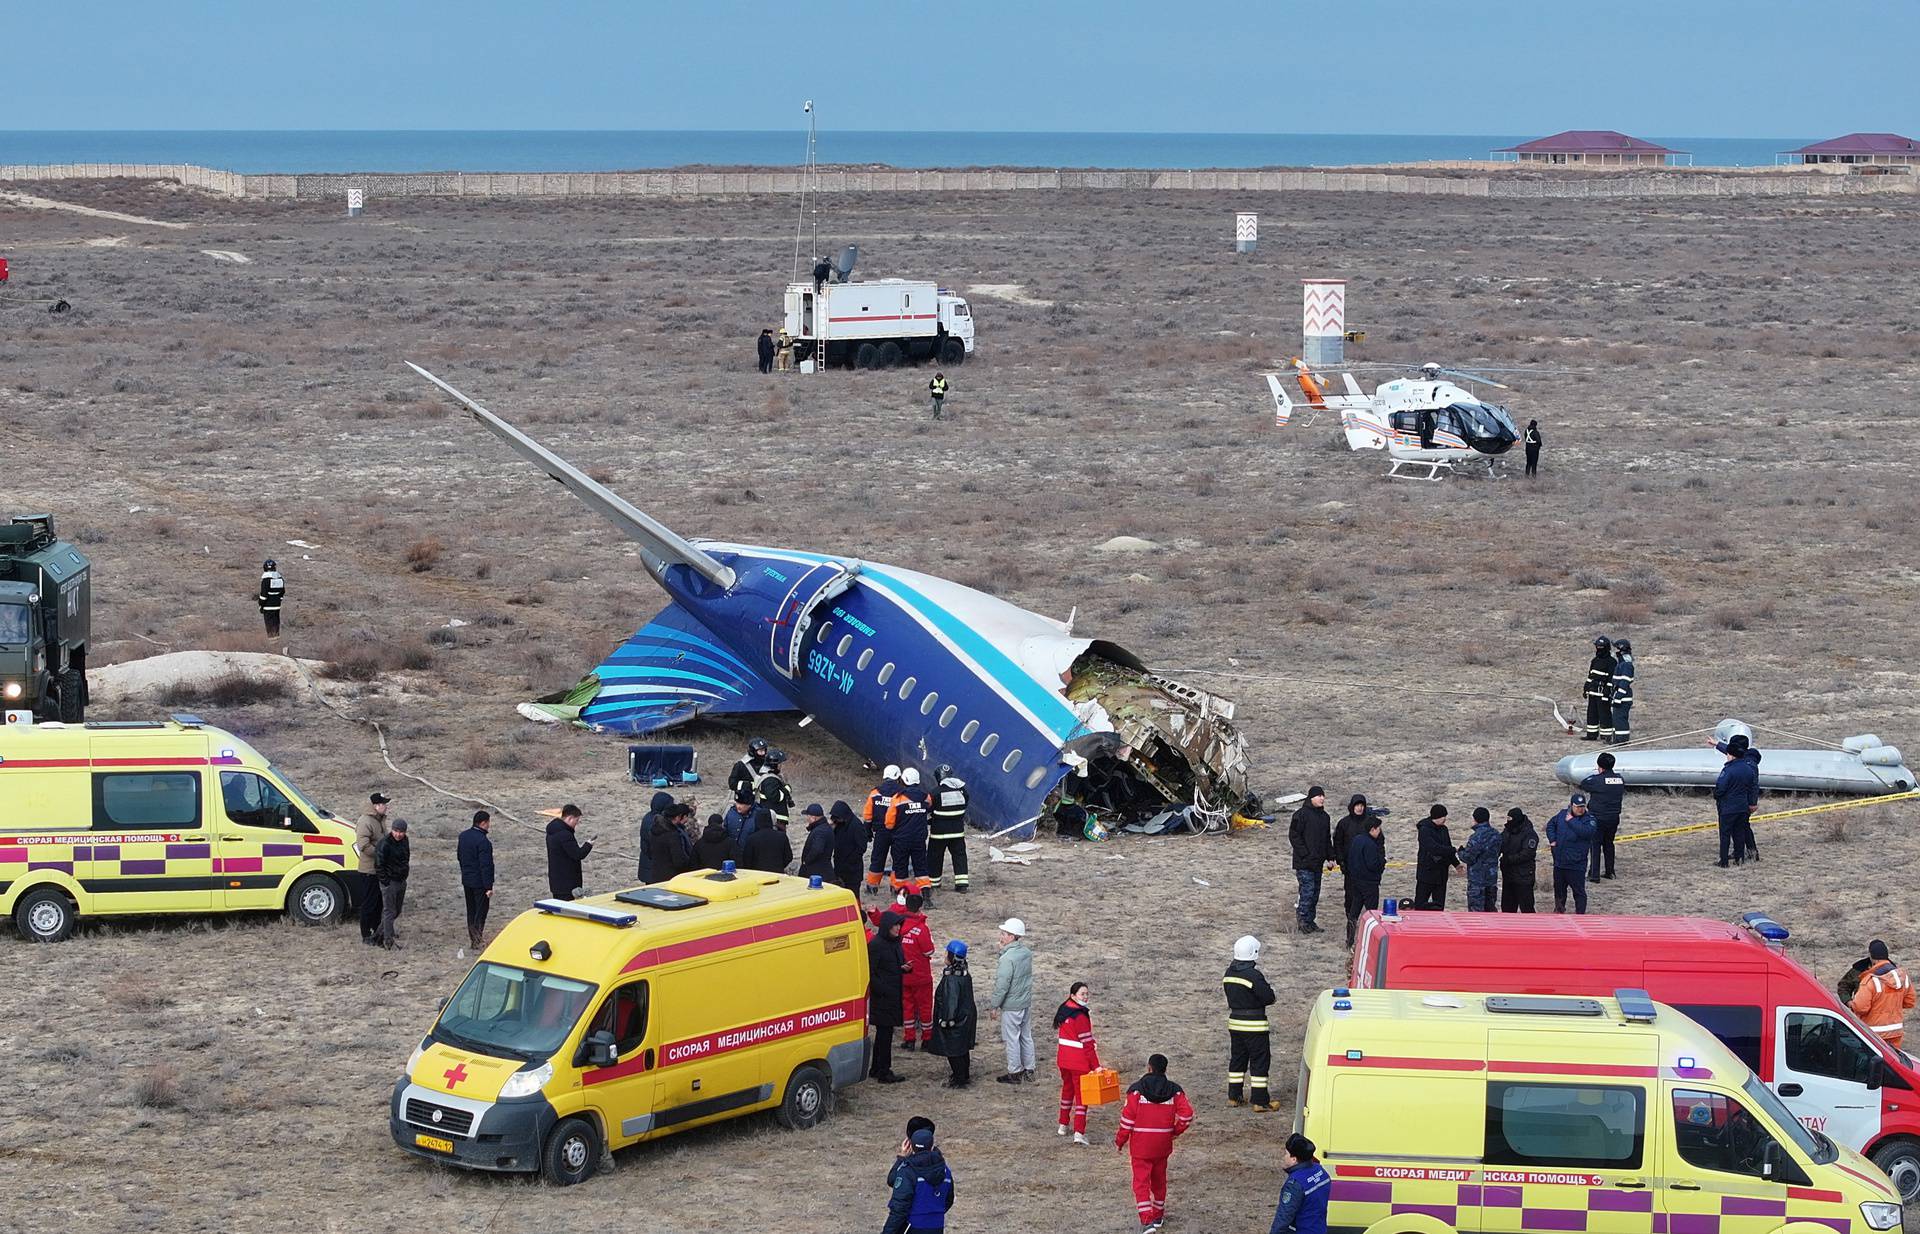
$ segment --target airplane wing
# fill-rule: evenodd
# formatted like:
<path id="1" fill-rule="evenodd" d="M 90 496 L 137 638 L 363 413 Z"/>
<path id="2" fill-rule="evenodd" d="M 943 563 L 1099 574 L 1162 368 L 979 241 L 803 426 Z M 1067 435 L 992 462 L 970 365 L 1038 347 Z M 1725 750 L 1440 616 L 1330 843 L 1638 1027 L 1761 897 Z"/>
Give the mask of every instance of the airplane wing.
<path id="1" fill-rule="evenodd" d="M 684 564 L 723 590 L 730 590 L 736 581 L 733 570 L 630 503 L 424 368 L 408 362 L 409 367 L 463 404 L 481 425 L 505 440 L 509 446 L 572 492 L 586 505 L 642 545 L 656 572 L 666 563 Z"/>

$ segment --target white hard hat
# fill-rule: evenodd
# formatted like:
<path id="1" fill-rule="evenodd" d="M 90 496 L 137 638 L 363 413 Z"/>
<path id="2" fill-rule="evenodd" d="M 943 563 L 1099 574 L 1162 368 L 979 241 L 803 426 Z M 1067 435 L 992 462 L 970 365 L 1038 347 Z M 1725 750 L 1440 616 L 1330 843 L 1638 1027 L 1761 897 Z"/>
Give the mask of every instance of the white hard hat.
<path id="1" fill-rule="evenodd" d="M 1024 937 L 1027 932 L 1027 928 L 1023 920 L 1018 918 L 1008 918 L 998 927 L 1002 931 L 1016 937 Z"/>
<path id="2" fill-rule="evenodd" d="M 1253 961 L 1258 959 L 1261 947 L 1259 940 L 1253 936 L 1241 936 L 1234 944 L 1232 952 L 1234 961 Z"/>
<path id="3" fill-rule="evenodd" d="M 883 775 L 883 779 L 892 780 L 898 780 L 901 775 L 901 770 L 897 765 L 889 764 L 884 768 Z"/>
<path id="4" fill-rule="evenodd" d="M 919 785 L 921 780 L 920 773 L 917 768 L 909 767 L 900 772 L 899 777 L 902 785 L 915 786 Z"/>

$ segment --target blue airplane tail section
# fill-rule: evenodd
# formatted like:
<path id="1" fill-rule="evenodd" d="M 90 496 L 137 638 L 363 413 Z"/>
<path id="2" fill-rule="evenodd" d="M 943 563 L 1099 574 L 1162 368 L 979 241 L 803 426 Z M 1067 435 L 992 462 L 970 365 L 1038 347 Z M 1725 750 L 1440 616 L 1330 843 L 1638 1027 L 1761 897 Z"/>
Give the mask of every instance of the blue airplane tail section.
<path id="1" fill-rule="evenodd" d="M 676 603 L 669 605 L 624 643 L 594 671 L 600 688 L 579 713 L 579 722 L 598 729 L 639 735 L 673 727 L 699 716 L 794 710 L 794 704 L 730 651 L 697 618 Z"/>

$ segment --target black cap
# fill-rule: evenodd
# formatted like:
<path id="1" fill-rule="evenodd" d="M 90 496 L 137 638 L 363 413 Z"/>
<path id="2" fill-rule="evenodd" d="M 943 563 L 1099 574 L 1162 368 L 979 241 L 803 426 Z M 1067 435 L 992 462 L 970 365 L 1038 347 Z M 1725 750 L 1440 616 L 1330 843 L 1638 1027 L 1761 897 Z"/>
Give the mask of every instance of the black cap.
<path id="1" fill-rule="evenodd" d="M 1508 810 L 1507 818 L 1509 822 L 1515 822 L 1528 819 L 1523 809 L 1519 807 L 1515 807 Z"/>
<path id="2" fill-rule="evenodd" d="M 932 1128 L 924 1127 L 915 1130 L 909 1138 L 911 1146 L 916 1150 L 923 1151 L 930 1149 L 934 1142 L 934 1133 Z"/>
<path id="3" fill-rule="evenodd" d="M 1429 818 L 1433 820 L 1437 820 L 1448 816 L 1448 812 L 1447 807 L 1439 803 L 1435 803 L 1430 808 Z"/>
<path id="4" fill-rule="evenodd" d="M 825 811 L 822 805 L 817 803 L 811 803 L 801 811 L 802 815 L 825 818 Z"/>
<path id="5" fill-rule="evenodd" d="M 383 793 L 377 791 L 370 794 L 369 800 L 371 804 L 386 804 L 390 802 L 391 798 Z"/>
<path id="6" fill-rule="evenodd" d="M 1309 800 L 1317 797 L 1321 797 L 1325 795 L 1325 789 L 1320 786 L 1316 785 L 1310 787 L 1306 795 Z"/>
<path id="7" fill-rule="evenodd" d="M 405 819 L 395 819 L 389 827 L 392 832 L 404 834 L 408 830 L 408 825 Z"/>
<path id="8" fill-rule="evenodd" d="M 1597 648 L 1606 648 L 1611 646 L 1610 640 L 1605 636 L 1598 636 L 1593 641 L 1593 645 Z"/>
<path id="9" fill-rule="evenodd" d="M 936 1125 L 934 1121 L 921 1115 L 917 1115 L 910 1118 L 906 1126 L 906 1134 L 909 1138 L 916 1132 L 923 1129 L 930 1132 L 936 1130 Z"/>
<path id="10" fill-rule="evenodd" d="M 1736 733 L 1725 742 L 1717 744 L 1716 748 L 1723 753 L 1736 756 L 1744 755 L 1750 749 L 1750 740 L 1746 735 Z"/>
<path id="11" fill-rule="evenodd" d="M 735 792 L 734 797 L 735 802 L 741 804 L 752 804 L 754 800 L 754 796 L 751 790 L 745 789 L 740 789 Z"/>
<path id="12" fill-rule="evenodd" d="M 1316 1145 L 1302 1134 L 1294 1133 L 1289 1136 L 1285 1144 L 1286 1152 L 1297 1160 L 1303 1161 L 1312 1158 L 1316 1151 Z"/>
<path id="13" fill-rule="evenodd" d="M 1883 940 L 1875 939 L 1870 942 L 1868 952 L 1870 958 L 1877 960 L 1885 960 L 1891 958 L 1888 946 Z"/>
<path id="14" fill-rule="evenodd" d="M 1571 795 L 1569 801 L 1569 806 L 1583 806 L 1587 804 L 1587 798 L 1585 794 L 1577 792 Z"/>

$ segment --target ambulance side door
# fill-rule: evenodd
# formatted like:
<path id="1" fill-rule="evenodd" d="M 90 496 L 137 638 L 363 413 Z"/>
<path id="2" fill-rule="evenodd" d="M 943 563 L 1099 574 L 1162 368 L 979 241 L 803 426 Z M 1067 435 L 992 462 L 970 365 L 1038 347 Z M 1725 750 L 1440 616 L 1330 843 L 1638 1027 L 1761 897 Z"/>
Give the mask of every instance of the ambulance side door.
<path id="1" fill-rule="evenodd" d="M 650 981 L 639 979 L 614 986 L 604 998 L 581 1041 L 575 1060 L 588 1101 L 600 1111 L 612 1146 L 621 1146 L 653 1131 L 657 1097 L 656 1050 L 650 1038 L 653 1032 Z"/>
<path id="2" fill-rule="evenodd" d="M 103 769 L 97 760 L 91 773 L 92 829 L 101 841 L 92 845 L 91 860 L 82 884 L 95 896 L 95 912 L 188 912 L 212 908 L 215 884 L 209 832 L 205 824 L 203 771 L 197 768 Z"/>
<path id="3" fill-rule="evenodd" d="M 283 877 L 303 860 L 302 836 L 316 830 L 301 808 L 267 778 L 249 769 L 223 769 L 218 772 L 219 814 L 215 821 L 215 873 L 219 875 L 224 906 L 229 909 L 273 909 L 282 906 L 278 889 Z"/>
<path id="4" fill-rule="evenodd" d="M 1785 1221 L 1790 1189 L 1810 1186 L 1806 1173 L 1764 1122 L 1738 1098 L 1680 1081 L 1666 1083 L 1660 1114 L 1672 1139 L 1672 1149 L 1663 1155 L 1664 1174 L 1659 1191 L 1669 1230 L 1676 1234 L 1710 1230 L 1722 1234 L 1769 1234 Z"/>

